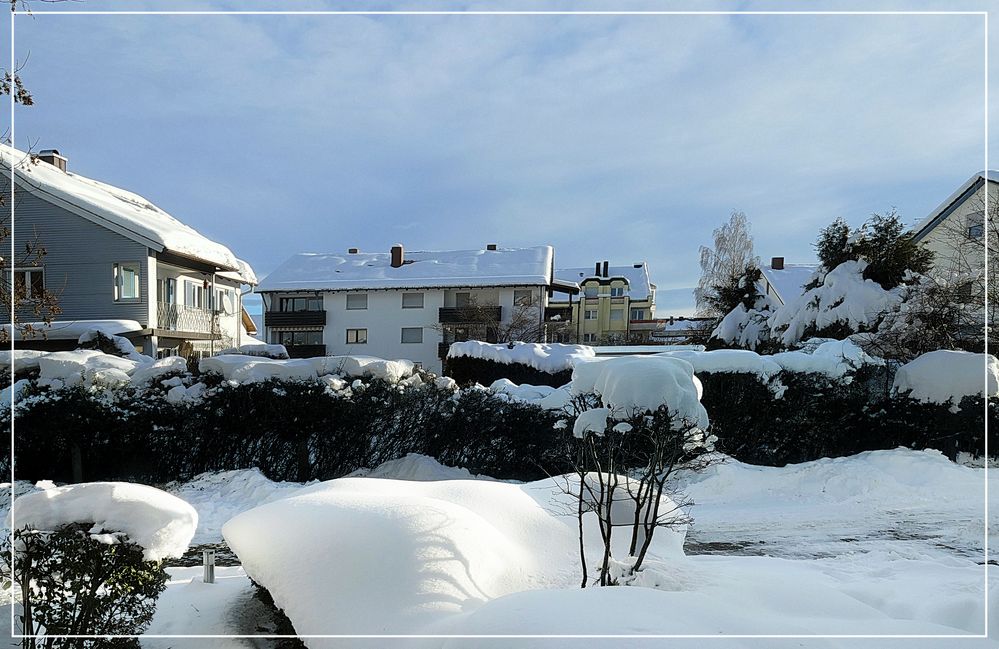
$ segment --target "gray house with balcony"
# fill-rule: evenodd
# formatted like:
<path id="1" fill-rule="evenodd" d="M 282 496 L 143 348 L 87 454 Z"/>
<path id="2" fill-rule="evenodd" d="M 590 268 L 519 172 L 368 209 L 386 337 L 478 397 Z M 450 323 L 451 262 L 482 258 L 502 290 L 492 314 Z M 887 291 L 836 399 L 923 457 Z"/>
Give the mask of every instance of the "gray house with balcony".
<path id="1" fill-rule="evenodd" d="M 27 293 L 12 329 L 8 312 L 0 314 L 0 323 L 13 333 L 17 347 L 41 349 L 73 349 L 80 332 L 92 327 L 129 338 L 142 352 L 153 356 L 210 354 L 242 343 L 247 334 L 242 303 L 243 287 L 257 284 L 252 269 L 222 244 L 209 239 L 136 194 L 68 171 L 68 160 L 53 149 L 32 155 L 0 144 L 0 193 L 6 197 L 0 216 L 6 225 L 13 222 L 15 250 L 36 242 L 46 253 L 23 267 L 5 263 L 5 286 Z M 38 316 L 31 307 L 31 287 L 54 294 L 60 310 L 51 324 L 32 323 Z M 40 333 L 22 337 L 23 323 L 31 323 Z M 12 174 L 15 182 L 13 206 L 10 199 Z"/>

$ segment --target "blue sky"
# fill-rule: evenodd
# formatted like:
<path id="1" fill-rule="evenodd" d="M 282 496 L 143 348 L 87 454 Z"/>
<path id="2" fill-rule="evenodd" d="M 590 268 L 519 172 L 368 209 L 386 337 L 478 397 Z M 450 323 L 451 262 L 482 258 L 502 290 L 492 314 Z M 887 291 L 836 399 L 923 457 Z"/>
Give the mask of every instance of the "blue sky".
<path id="1" fill-rule="evenodd" d="M 981 16 L 35 16 L 16 19 L 16 52 L 37 105 L 17 111 L 17 146 L 61 149 L 73 170 L 141 193 L 185 222 L 226 244 L 264 275 L 296 251 L 386 250 L 397 241 L 414 250 L 553 243 L 559 266 L 588 266 L 598 259 L 624 264 L 647 259 L 660 289 L 694 286 L 699 275 L 697 250 L 734 208 L 748 213 L 759 256 L 810 262 L 816 231 L 839 215 L 854 224 L 893 206 L 914 223 L 984 164 L 984 31 Z M 248 3 L 184 2 L 184 8 L 246 8 Z M 121 8 L 121 3 L 88 1 L 54 8 Z M 279 6 L 314 8 L 334 5 L 304 2 Z"/>

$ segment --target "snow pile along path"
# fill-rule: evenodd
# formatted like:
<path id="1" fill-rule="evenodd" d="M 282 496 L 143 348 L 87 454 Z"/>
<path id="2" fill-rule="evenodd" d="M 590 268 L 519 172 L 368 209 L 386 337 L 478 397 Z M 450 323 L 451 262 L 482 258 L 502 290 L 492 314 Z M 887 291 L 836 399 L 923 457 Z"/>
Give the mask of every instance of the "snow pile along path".
<path id="1" fill-rule="evenodd" d="M 192 506 L 177 497 L 149 486 L 119 482 L 96 482 L 49 488 L 20 496 L 14 501 L 13 510 L 8 514 L 6 522 L 8 529 L 28 527 L 35 530 L 52 531 L 62 526 L 75 523 L 91 525 L 93 534 L 123 532 L 131 541 L 144 548 L 144 559 L 157 561 L 167 557 L 179 557 L 187 550 L 197 527 L 198 515 Z"/>

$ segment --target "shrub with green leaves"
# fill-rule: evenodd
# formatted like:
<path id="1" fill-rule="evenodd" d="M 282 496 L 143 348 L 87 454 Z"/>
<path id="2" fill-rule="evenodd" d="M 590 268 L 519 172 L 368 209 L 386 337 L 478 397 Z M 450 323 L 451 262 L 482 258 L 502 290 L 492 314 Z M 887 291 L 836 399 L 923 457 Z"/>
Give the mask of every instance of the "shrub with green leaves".
<path id="1" fill-rule="evenodd" d="M 59 647 L 66 649 L 94 649 L 98 647 L 140 647 L 137 639 L 51 638 L 56 635 L 82 636 L 133 635 L 141 633 L 152 620 L 157 597 L 165 588 L 169 576 L 159 562 L 144 560 L 142 548 L 121 535 L 90 534 L 88 525 L 70 524 L 48 533 L 24 528 L 7 537 L 0 549 L 5 580 L 21 598 L 15 609 L 15 633 L 39 637 L 23 639 L 23 649 Z M 13 547 L 13 566 L 10 560 Z"/>

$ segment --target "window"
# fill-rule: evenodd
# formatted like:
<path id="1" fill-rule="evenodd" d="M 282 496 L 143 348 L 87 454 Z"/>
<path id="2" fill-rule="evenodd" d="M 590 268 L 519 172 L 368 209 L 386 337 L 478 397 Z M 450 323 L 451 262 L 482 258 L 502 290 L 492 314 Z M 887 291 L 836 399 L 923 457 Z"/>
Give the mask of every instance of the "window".
<path id="1" fill-rule="evenodd" d="M 185 280 L 184 284 L 185 288 L 185 295 L 184 304 L 191 307 L 200 308 L 204 307 L 204 290 L 203 283 L 189 280 Z"/>
<path id="2" fill-rule="evenodd" d="M 300 297 L 280 298 L 279 306 L 280 312 L 317 311 L 323 311 L 323 298 L 314 296 L 312 297 Z"/>
<path id="3" fill-rule="evenodd" d="M 584 320 L 593 320 L 597 319 L 597 310 L 584 310 Z"/>
<path id="4" fill-rule="evenodd" d="M 367 328 L 363 329 L 346 329 L 346 344 L 366 344 L 367 340 Z"/>
<path id="5" fill-rule="evenodd" d="M 26 299 L 40 298 L 44 292 L 44 273 L 42 267 L 37 268 L 23 269 L 14 269 L 13 276 L 14 288 L 16 293 Z"/>
<path id="6" fill-rule="evenodd" d="M 969 238 L 976 239 L 982 238 L 984 234 L 984 212 L 976 212 L 968 215 L 968 223 L 967 234 Z"/>
<path id="7" fill-rule="evenodd" d="M 275 331 L 272 340 L 274 343 L 286 346 L 313 345 L 322 345 L 323 341 L 322 330 L 306 330 L 304 331 Z"/>
<path id="8" fill-rule="evenodd" d="M 596 334 L 592 333 L 584 333 L 583 336 L 583 342 L 596 342 L 597 336 L 596 338 Z"/>
<path id="9" fill-rule="evenodd" d="M 140 298 L 140 266 L 138 262 L 123 262 L 114 264 L 114 297 L 115 301 L 138 301 Z"/>
<path id="10" fill-rule="evenodd" d="M 468 307 L 471 300 L 470 293 L 467 292 L 455 293 L 455 308 L 463 308 Z"/>
<path id="11" fill-rule="evenodd" d="M 424 306 L 424 293 L 402 293 L 402 308 L 407 309 L 422 309 Z"/>
<path id="12" fill-rule="evenodd" d="M 621 321 L 625 318 L 623 318 L 624 309 L 611 309 L 610 314 L 610 321 Z"/>
<path id="13" fill-rule="evenodd" d="M 352 294 L 347 294 L 346 299 L 346 310 L 360 310 L 367 309 L 367 293 L 354 293 Z"/>
<path id="14" fill-rule="evenodd" d="M 523 306 L 528 307 L 532 305 L 533 301 L 533 291 L 529 290 L 514 290 L 514 306 Z"/>
<path id="15" fill-rule="evenodd" d="M 631 320 L 645 320 L 645 313 L 643 309 L 631 309 Z"/>
<path id="16" fill-rule="evenodd" d="M 598 295 L 598 287 L 594 285 L 589 285 L 584 288 L 584 296 L 587 298 L 596 298 Z"/>
<path id="17" fill-rule="evenodd" d="M 620 297 L 624 296 L 625 291 L 624 287 L 612 287 L 610 293 L 612 297 Z"/>
<path id="18" fill-rule="evenodd" d="M 423 327 L 405 327 L 401 329 L 401 343 L 423 343 Z"/>

